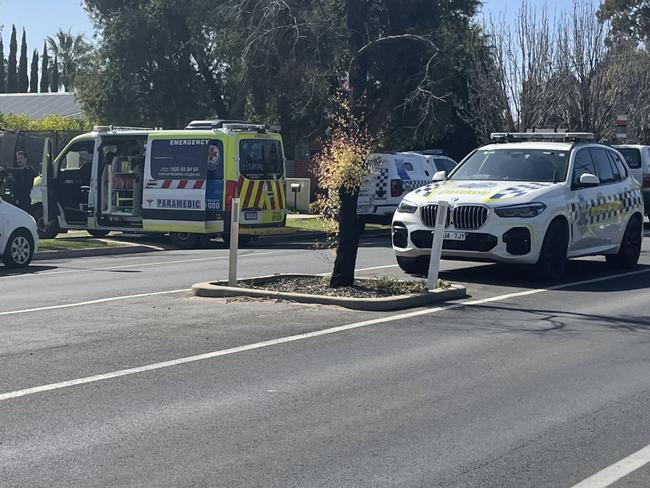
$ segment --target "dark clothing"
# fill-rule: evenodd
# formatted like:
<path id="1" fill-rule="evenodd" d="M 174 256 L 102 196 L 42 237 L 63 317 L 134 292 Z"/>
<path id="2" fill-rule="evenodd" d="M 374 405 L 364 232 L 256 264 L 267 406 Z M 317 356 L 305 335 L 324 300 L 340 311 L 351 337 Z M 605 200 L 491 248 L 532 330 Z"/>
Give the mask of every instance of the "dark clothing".
<path id="1" fill-rule="evenodd" d="M 31 206 L 31 193 L 33 186 L 33 182 L 36 175 L 35 171 L 32 166 L 28 164 L 23 168 L 14 168 L 10 170 L 11 175 L 13 180 L 12 191 L 15 206 L 16 206 L 27 212 L 30 212 Z"/>

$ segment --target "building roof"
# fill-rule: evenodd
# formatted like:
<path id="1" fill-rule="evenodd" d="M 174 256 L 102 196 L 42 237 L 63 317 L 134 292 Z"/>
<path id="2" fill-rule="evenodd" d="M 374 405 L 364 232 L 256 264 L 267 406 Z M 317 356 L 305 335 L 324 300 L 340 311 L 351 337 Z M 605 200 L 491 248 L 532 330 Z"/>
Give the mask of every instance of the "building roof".
<path id="1" fill-rule="evenodd" d="M 0 113 L 5 114 L 25 114 L 34 119 L 40 119 L 49 115 L 76 116 L 81 114 L 81 107 L 77 102 L 73 93 L 21 93 L 19 94 L 0 94 Z"/>

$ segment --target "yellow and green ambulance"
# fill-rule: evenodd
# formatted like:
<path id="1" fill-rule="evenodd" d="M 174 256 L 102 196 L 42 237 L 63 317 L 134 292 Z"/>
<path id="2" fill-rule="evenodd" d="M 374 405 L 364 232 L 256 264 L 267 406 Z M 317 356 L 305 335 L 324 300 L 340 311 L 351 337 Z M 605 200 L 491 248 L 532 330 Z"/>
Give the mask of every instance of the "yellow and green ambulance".
<path id="1" fill-rule="evenodd" d="M 166 130 L 105 126 L 96 126 L 92 132 L 75 137 L 43 172 L 41 188 L 43 197 L 44 221 L 50 223 L 48 228 L 87 230 L 91 235 L 102 236 L 112 231 L 167 234 L 174 245 L 185 248 L 195 247 L 203 238 L 220 237 L 228 239 L 233 197 L 240 197 L 242 235 L 264 234 L 265 229 L 284 226 L 286 221 L 285 162 L 281 135 L 278 130 L 268 126 L 234 121 L 193 121 L 185 130 Z"/>

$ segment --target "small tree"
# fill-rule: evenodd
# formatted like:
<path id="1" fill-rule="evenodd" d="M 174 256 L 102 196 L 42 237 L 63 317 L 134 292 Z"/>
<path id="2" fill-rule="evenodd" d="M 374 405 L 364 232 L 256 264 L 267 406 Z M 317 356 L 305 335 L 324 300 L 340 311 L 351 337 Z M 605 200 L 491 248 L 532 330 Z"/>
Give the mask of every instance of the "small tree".
<path id="1" fill-rule="evenodd" d="M 32 55 L 30 77 L 30 93 L 38 93 L 38 80 L 39 58 L 39 54 L 37 50 L 34 50 Z"/>
<path id="2" fill-rule="evenodd" d="M 42 55 L 41 60 L 41 69 L 40 92 L 45 93 L 49 91 L 49 59 L 47 51 L 47 47 L 45 43 L 44 43 Z"/>
<path id="3" fill-rule="evenodd" d="M 337 236 L 336 260 L 330 283 L 330 287 L 350 286 L 354 281 L 354 273 L 359 237 L 358 225 L 356 211 L 352 212 L 341 205 L 356 208 L 360 185 L 372 170 L 372 164 L 369 159 L 373 143 L 363 119 L 352 112 L 348 99 L 340 93 L 338 97 L 339 109 L 332 120 L 329 133 L 317 162 L 317 174 L 319 186 L 324 192 L 320 202 L 322 211 L 327 223 L 326 227 Z"/>
<path id="4" fill-rule="evenodd" d="M 0 37 L 0 93 L 6 93 L 6 70 L 4 54 L 4 48 L 3 43 Z"/>
<path id="5" fill-rule="evenodd" d="M 55 56 L 52 65 L 51 79 L 50 86 L 50 91 L 53 93 L 58 93 L 60 84 L 59 79 L 59 69 L 58 58 L 56 54 Z"/>
<path id="6" fill-rule="evenodd" d="M 16 93 L 18 88 L 17 83 L 17 48 L 16 31 L 15 26 L 12 26 L 12 32 L 10 42 L 10 48 L 8 61 L 7 84 L 7 93 Z"/>
<path id="7" fill-rule="evenodd" d="M 27 93 L 29 87 L 28 74 L 27 50 L 26 37 L 25 29 L 23 29 L 21 45 L 19 65 L 18 68 L 18 93 Z"/>

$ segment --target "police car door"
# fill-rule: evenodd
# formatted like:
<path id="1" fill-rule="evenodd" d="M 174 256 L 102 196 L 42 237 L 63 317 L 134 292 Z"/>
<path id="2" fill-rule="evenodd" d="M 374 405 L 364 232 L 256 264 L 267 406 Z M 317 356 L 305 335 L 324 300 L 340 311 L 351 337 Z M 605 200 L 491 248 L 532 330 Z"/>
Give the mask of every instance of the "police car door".
<path id="1" fill-rule="evenodd" d="M 621 175 L 613 160 L 608 156 L 608 150 L 604 148 L 591 148 L 590 150 L 600 182 L 598 189 L 596 206 L 592 211 L 592 218 L 595 226 L 594 231 L 603 237 L 603 244 L 619 244 L 626 224 L 626 218 L 622 196 L 625 190 Z"/>
<path id="2" fill-rule="evenodd" d="M 597 226 L 595 222 L 595 217 L 592 213 L 602 190 L 600 186 L 588 187 L 580 184 L 580 177 L 584 174 L 589 174 L 597 176 L 595 165 L 589 148 L 585 147 L 577 150 L 574 157 L 571 179 L 570 209 L 571 223 L 571 242 L 569 252 L 582 250 L 604 244 L 603 236 L 597 232 Z"/>

